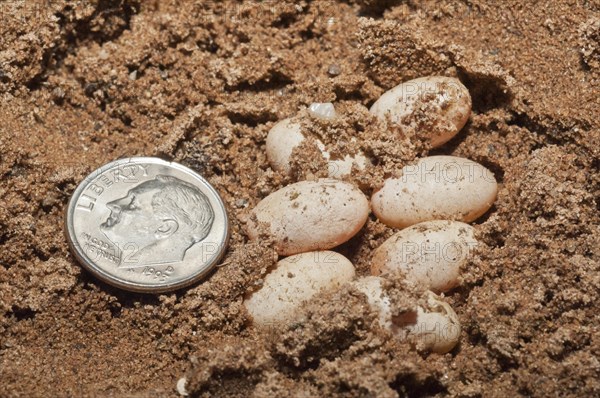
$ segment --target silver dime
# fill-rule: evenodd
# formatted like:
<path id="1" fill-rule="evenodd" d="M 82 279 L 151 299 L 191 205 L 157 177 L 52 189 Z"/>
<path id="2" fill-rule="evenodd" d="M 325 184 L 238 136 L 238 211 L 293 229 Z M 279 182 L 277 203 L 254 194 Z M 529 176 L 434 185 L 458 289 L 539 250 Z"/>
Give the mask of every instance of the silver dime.
<path id="1" fill-rule="evenodd" d="M 191 284 L 205 276 L 217 263 L 225 252 L 229 237 L 228 219 L 222 199 L 212 186 L 202 177 L 188 168 L 174 162 L 168 162 L 157 158 L 139 157 L 119 160 L 106 164 L 86 177 L 77 188 L 69 201 L 66 218 L 66 231 L 71 250 L 84 267 L 97 277 L 110 284 L 131 291 L 155 293 L 178 289 Z"/>

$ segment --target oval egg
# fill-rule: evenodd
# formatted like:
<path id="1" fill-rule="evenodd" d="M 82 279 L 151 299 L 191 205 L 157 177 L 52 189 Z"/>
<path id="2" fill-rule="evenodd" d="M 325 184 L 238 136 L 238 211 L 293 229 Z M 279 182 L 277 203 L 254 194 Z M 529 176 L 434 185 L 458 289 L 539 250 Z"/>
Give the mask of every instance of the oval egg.
<path id="1" fill-rule="evenodd" d="M 444 76 L 429 76 L 408 81 L 401 84 L 384 93 L 370 108 L 370 112 L 382 120 L 387 120 L 388 115 L 392 123 L 401 125 L 405 129 L 417 130 L 417 136 L 423 136 L 429 141 L 432 147 L 439 147 L 457 134 L 467 122 L 471 112 L 472 101 L 468 90 L 458 79 Z"/>
<path id="2" fill-rule="evenodd" d="M 250 239 L 258 239 L 263 232 L 275 241 L 275 248 L 280 255 L 288 255 L 310 251 L 330 249 L 347 241 L 359 231 L 366 222 L 369 212 L 369 204 L 367 199 L 359 189 L 348 183 L 331 179 L 321 179 L 317 181 L 304 181 L 289 185 L 267 196 L 253 209 L 247 224 L 247 231 Z"/>
<path id="3" fill-rule="evenodd" d="M 299 254 L 282 259 L 277 264 L 275 269 L 265 277 L 262 287 L 251 295 L 244 303 L 255 324 L 262 326 L 266 326 L 288 322 L 293 322 L 297 317 L 303 304 L 319 292 L 338 288 L 353 279 L 355 275 L 355 271 L 351 262 L 341 254 L 330 251 L 317 251 Z"/>
<path id="4" fill-rule="evenodd" d="M 450 156 L 430 156 L 418 160 L 415 164 L 405 166 L 402 170 L 400 177 L 386 179 L 382 188 L 374 193 L 371 200 L 373 211 L 380 221 L 391 227 L 402 228 L 424 221 L 435 220 L 456 220 L 466 222 L 473 221 L 485 213 L 494 203 L 497 193 L 497 183 L 492 172 L 480 164 L 465 158 Z"/>
<path id="5" fill-rule="evenodd" d="M 474 236 L 474 228 L 462 222 L 442 220 L 436 220 L 417 224 L 396 233 L 374 251 L 371 263 L 371 275 L 378 275 L 396 272 L 402 272 L 407 279 L 428 289 L 437 292 L 446 292 L 459 284 L 460 278 L 460 271 L 468 261 L 471 252 L 477 243 Z"/>

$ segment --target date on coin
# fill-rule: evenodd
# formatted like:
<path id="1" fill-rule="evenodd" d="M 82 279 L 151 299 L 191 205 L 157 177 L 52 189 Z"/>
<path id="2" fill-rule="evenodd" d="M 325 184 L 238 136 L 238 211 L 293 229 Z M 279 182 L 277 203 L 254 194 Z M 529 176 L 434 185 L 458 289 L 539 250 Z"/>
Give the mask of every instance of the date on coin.
<path id="1" fill-rule="evenodd" d="M 105 282 L 124 289 L 139 292 L 156 293 L 174 290 L 190 285 L 204 277 L 218 262 L 225 252 L 229 237 L 228 218 L 223 202 L 216 190 L 202 177 L 189 168 L 176 163 L 148 157 L 139 157 L 116 160 L 101 167 L 85 178 L 76 189 L 69 202 L 66 217 L 66 234 L 72 252 L 86 269 Z"/>

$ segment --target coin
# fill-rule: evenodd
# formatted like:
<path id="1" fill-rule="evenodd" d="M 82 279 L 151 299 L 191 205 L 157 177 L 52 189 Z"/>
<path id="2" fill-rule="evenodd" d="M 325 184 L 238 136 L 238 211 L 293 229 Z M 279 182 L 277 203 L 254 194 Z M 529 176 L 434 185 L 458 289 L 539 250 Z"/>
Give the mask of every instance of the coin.
<path id="1" fill-rule="evenodd" d="M 158 293 L 177 289 L 190 285 L 204 277 L 214 268 L 225 252 L 229 237 L 228 217 L 222 200 L 216 190 L 202 177 L 190 169 L 177 163 L 149 157 L 134 157 L 111 162 L 94 171 L 81 182 L 74 192 L 69 202 L 65 221 L 67 239 L 74 255 L 85 268 L 98 278 L 117 287 L 137 292 Z"/>

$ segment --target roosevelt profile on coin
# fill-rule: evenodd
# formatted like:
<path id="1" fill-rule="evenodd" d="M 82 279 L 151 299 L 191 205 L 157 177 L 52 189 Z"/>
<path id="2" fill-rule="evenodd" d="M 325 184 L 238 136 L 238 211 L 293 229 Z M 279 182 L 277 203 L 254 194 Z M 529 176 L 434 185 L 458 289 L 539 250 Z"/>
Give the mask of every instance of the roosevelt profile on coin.
<path id="1" fill-rule="evenodd" d="M 128 191 L 127 195 L 106 204 L 111 212 L 108 218 L 100 227 L 105 236 L 119 248 L 133 244 L 136 249 L 135 262 L 142 265 L 173 263 L 182 261 L 188 249 L 206 238 L 211 229 L 215 214 L 206 195 L 193 185 L 172 176 L 158 175 L 153 179 L 139 184 Z"/>

